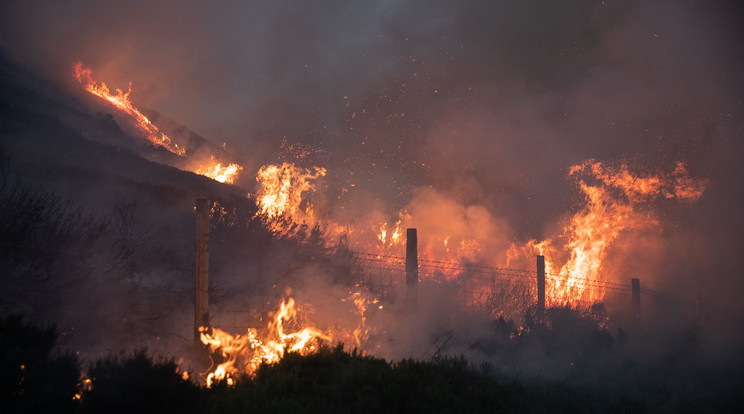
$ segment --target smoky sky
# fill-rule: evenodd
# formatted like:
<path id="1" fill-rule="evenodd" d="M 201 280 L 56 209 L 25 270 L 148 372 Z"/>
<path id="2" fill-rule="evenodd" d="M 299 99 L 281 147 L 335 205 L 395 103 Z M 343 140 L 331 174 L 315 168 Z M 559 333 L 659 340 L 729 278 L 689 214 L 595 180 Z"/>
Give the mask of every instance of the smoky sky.
<path id="1" fill-rule="evenodd" d="M 223 2 L 167 1 L 5 1 L 0 8 L 0 46 L 14 58 L 47 77 L 76 88 L 70 69 L 77 59 L 93 69 L 96 77 L 124 90 L 132 81 L 134 103 L 156 110 L 238 154 L 249 172 L 276 160 L 282 140 L 321 149 L 310 162 L 328 166 L 333 192 L 354 183 L 356 191 L 389 201 L 391 214 L 408 201 L 414 189 L 430 186 L 466 205 L 481 205 L 508 219 L 517 236 L 540 238 L 580 197 L 565 177 L 569 166 L 582 160 L 626 161 L 645 171 L 672 168 L 678 160 L 687 163 L 692 176 L 708 179 L 711 187 L 699 203 L 668 207 L 661 216 L 671 224 L 665 262 L 671 273 L 700 284 L 713 277 L 742 291 L 740 264 L 743 190 L 742 99 L 742 15 L 733 2 L 677 1 L 320 1 Z M 682 251 L 696 259 L 677 260 Z"/>

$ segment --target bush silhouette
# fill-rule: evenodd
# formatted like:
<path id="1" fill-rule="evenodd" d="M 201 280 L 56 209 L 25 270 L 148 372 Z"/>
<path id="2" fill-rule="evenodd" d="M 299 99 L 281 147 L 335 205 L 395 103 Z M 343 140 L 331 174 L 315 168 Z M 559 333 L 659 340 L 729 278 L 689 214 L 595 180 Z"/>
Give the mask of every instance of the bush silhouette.
<path id="1" fill-rule="evenodd" d="M 253 378 L 243 377 L 234 388 L 225 387 L 209 390 L 208 407 L 207 412 L 220 413 L 254 412 L 269 413 L 291 412 L 298 413 L 320 412 L 327 413 L 401 413 L 424 412 L 428 413 L 447 412 L 501 412 L 523 404 L 521 387 L 514 384 L 500 384 L 494 379 L 472 368 L 466 360 L 458 358 L 448 358 L 432 361 L 405 360 L 392 364 L 382 359 L 343 350 L 342 346 L 322 348 L 319 352 L 305 356 L 288 352 L 278 363 L 261 365 Z"/>
<path id="2" fill-rule="evenodd" d="M 25 321 L 21 316 L 12 315 L 0 320 L 0 406 L 3 412 L 44 413 L 61 413 L 74 412 L 78 405 L 74 397 L 77 391 L 77 383 L 80 376 L 79 363 L 74 355 L 54 355 L 53 350 L 57 335 L 55 327 L 43 329 Z"/>
<path id="3" fill-rule="evenodd" d="M 177 369 L 177 365 L 173 359 L 154 363 L 144 349 L 122 358 L 112 356 L 98 360 L 89 370 L 88 375 L 92 381 L 92 389 L 83 395 L 82 413 L 113 413 L 156 412 L 161 413 L 176 412 L 181 413 L 200 412 L 200 394 L 199 387 L 190 381 L 182 378 Z"/>

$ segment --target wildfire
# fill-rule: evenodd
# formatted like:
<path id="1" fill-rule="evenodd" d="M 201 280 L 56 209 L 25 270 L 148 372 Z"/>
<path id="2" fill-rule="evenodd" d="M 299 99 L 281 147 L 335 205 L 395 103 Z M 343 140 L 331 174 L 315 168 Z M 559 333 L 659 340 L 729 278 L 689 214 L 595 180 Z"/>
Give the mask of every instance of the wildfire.
<path id="1" fill-rule="evenodd" d="M 75 76 L 80 83 L 84 86 L 85 90 L 105 100 L 120 110 L 127 114 L 135 121 L 135 125 L 139 128 L 150 142 L 180 156 L 184 156 L 186 152 L 171 140 L 167 135 L 163 133 L 144 115 L 136 108 L 132 104 L 129 98 L 131 91 L 131 82 L 126 93 L 117 88 L 113 94 L 105 82 L 97 82 L 92 78 L 93 73 L 91 69 L 83 66 L 82 62 L 78 62 L 74 67 Z"/>
<path id="2" fill-rule="evenodd" d="M 129 99 L 131 92 L 131 81 L 127 93 L 117 88 L 113 93 L 109 88 L 106 83 L 94 81 L 92 69 L 85 67 L 79 61 L 74 68 L 75 77 L 88 92 L 105 100 L 131 118 L 134 124 L 152 144 L 166 149 L 172 153 L 181 156 L 186 156 L 186 151 L 175 143 L 134 106 Z M 212 155 L 209 163 L 196 169 L 195 173 L 206 176 L 222 183 L 233 184 L 242 167 L 238 164 L 220 162 Z"/>
<path id="3" fill-rule="evenodd" d="M 266 165 L 260 168 L 256 178 L 261 187 L 256 196 L 259 209 L 258 214 L 272 220 L 274 229 L 281 232 L 287 230 L 286 225 L 274 219 L 284 218 L 299 223 L 314 225 L 317 221 L 312 203 L 303 199 L 303 194 L 315 190 L 314 180 L 325 175 L 327 171 L 323 168 L 315 167 L 311 170 L 298 167 L 293 164 L 284 162 L 281 166 L 275 165 Z"/>
<path id="4" fill-rule="evenodd" d="M 387 221 L 379 227 L 379 232 L 377 237 L 383 247 L 388 247 L 401 244 L 403 240 L 402 235 L 401 227 L 401 222 L 402 221 L 398 220 L 393 227 L 392 231 L 388 238 L 389 228 Z"/>
<path id="5" fill-rule="evenodd" d="M 212 156 L 209 165 L 200 167 L 196 171 L 197 174 L 203 175 L 222 183 L 233 184 L 238 174 L 242 168 L 240 165 L 231 163 L 224 166 Z"/>
<path id="6" fill-rule="evenodd" d="M 605 291 L 597 286 L 595 281 L 605 282 L 609 279 L 604 263 L 610 248 L 623 232 L 634 229 L 658 229 L 659 222 L 652 214 L 641 212 L 637 205 L 661 197 L 693 201 L 701 197 L 706 185 L 705 181 L 690 178 L 683 163 L 678 163 L 673 173 L 643 176 L 631 174 L 627 164 L 614 168 L 592 159 L 571 167 L 568 174 L 576 178 L 586 201 L 585 207 L 574 215 L 558 239 L 566 241 L 557 248 L 553 238 L 539 242 L 532 240 L 523 248 L 514 247 L 511 256 L 540 254 L 546 257 L 546 298 L 549 305 L 556 306 L 569 304 L 576 306 L 586 302 L 593 303 L 604 299 Z M 555 264 L 561 256 L 568 257 L 563 265 L 556 269 Z"/>
<path id="7" fill-rule="evenodd" d="M 201 341 L 212 351 L 221 355 L 226 361 L 219 364 L 216 369 L 207 376 L 207 386 L 210 387 L 216 381 L 225 380 L 229 385 L 233 383 L 233 378 L 241 373 L 252 375 L 262 362 L 272 363 L 278 361 L 284 354 L 285 350 L 306 354 L 317 350 L 319 344 L 318 340 L 331 341 L 331 337 L 312 327 L 306 327 L 294 332 L 286 333 L 288 325 L 296 325 L 296 319 L 297 312 L 294 299 L 290 298 L 286 301 L 282 300 L 279 308 L 267 328 L 260 332 L 252 327 L 244 335 L 232 335 L 215 327 L 210 334 L 208 327 L 201 327 Z"/>
<path id="8" fill-rule="evenodd" d="M 660 223 L 649 208 L 649 203 L 658 199 L 696 200 L 702 197 L 707 181 L 690 178 L 684 163 L 678 163 L 670 173 L 634 174 L 626 164 L 615 166 L 589 159 L 569 168 L 569 176 L 575 179 L 585 202 L 584 207 L 571 216 L 558 235 L 541 241 L 533 240 L 521 246 L 513 245 L 506 253 L 506 267 L 513 258 L 540 254 L 546 257 L 546 297 L 548 306 L 582 306 L 604 300 L 605 294 L 603 283 L 617 281 L 618 275 L 612 274 L 606 263 L 612 247 L 625 234 L 635 231 L 660 231 Z M 383 215 L 377 214 L 355 222 L 340 224 L 325 218 L 324 226 L 353 236 L 352 246 L 373 256 L 378 261 L 390 261 L 390 266 L 398 266 L 405 239 L 402 229 L 413 226 L 425 231 L 426 237 L 419 238 L 419 257 L 429 266 L 421 277 L 455 279 L 471 264 L 498 266 L 493 253 L 501 244 L 494 237 L 504 225 L 481 206 L 462 206 L 431 188 L 413 194 L 416 201 L 400 211 L 394 225 L 380 219 Z M 289 163 L 279 165 L 266 165 L 258 172 L 257 181 L 262 185 L 257 197 L 260 214 L 270 219 L 282 217 L 293 223 L 318 224 L 315 206 L 302 197 L 315 191 L 314 181 L 327 173 L 323 168 L 304 169 Z M 273 223 L 275 230 L 286 231 L 286 220 Z"/>
<path id="9" fill-rule="evenodd" d="M 369 329 L 366 324 L 367 318 L 367 311 L 370 305 L 376 305 L 377 309 L 382 309 L 384 305 L 377 305 L 379 303 L 379 299 L 373 297 L 366 291 L 357 290 L 348 297 L 340 300 L 345 302 L 348 301 L 353 302 L 360 319 L 359 325 L 353 330 L 352 335 L 357 348 L 362 349 L 364 342 L 369 338 Z M 342 338 L 349 336 L 344 332 L 340 332 L 338 336 Z"/>

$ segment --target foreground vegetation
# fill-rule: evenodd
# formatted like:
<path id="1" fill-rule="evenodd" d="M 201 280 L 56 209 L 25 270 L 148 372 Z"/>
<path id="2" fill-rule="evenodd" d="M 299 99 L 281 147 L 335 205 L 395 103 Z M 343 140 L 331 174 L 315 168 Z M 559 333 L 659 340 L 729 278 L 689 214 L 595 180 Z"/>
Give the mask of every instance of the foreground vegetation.
<path id="1" fill-rule="evenodd" d="M 92 363 L 83 375 L 78 359 L 72 355 L 60 355 L 53 352 L 56 334 L 53 328 L 41 329 L 17 316 L 0 319 L 0 405 L 2 412 L 109 413 L 158 412 L 200 413 L 333 412 L 375 413 L 420 412 L 736 412 L 740 405 L 737 388 L 742 383 L 741 366 L 724 367 L 720 370 L 710 368 L 694 372 L 699 377 L 692 387 L 680 387 L 670 376 L 686 375 L 678 366 L 688 366 L 696 361 L 669 361 L 670 356 L 654 364 L 644 364 L 627 360 L 610 368 L 608 363 L 601 369 L 602 375 L 581 375 L 591 382 L 566 379 L 561 381 L 530 378 L 516 380 L 514 376 L 501 374 L 488 365 L 475 367 L 463 358 L 440 358 L 427 361 L 404 360 L 393 363 L 336 346 L 305 357 L 289 352 L 279 363 L 262 365 L 254 377 L 239 378 L 235 386 L 219 383 L 208 389 L 183 376 L 174 360 L 154 361 L 143 349 L 123 357 L 108 357 Z"/>

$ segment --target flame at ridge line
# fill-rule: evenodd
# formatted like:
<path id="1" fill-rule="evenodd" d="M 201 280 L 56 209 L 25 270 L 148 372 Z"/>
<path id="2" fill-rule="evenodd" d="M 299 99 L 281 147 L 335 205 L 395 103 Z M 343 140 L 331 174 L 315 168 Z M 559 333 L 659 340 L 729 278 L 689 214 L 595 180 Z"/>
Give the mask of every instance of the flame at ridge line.
<path id="1" fill-rule="evenodd" d="M 186 155 L 186 151 L 175 143 L 155 125 L 131 103 L 129 96 L 131 93 L 131 81 L 127 93 L 117 88 L 113 94 L 105 82 L 98 82 L 93 79 L 93 74 L 92 69 L 83 66 L 82 62 L 77 62 L 74 67 L 75 77 L 88 92 L 101 98 L 128 115 L 134 120 L 136 125 L 145 135 L 148 140 L 155 145 L 162 147 L 175 154 L 181 156 Z"/>
<path id="2" fill-rule="evenodd" d="M 175 143 L 132 104 L 129 98 L 131 91 L 131 81 L 127 93 L 117 88 L 113 93 L 105 82 L 99 82 L 93 79 L 93 70 L 84 66 L 81 61 L 74 64 L 74 76 L 86 91 L 104 100 L 128 116 L 149 142 L 156 146 L 161 147 L 176 155 L 183 157 L 187 156 L 186 150 Z M 216 159 L 212 154 L 208 163 L 203 163 L 193 172 L 213 179 L 222 183 L 233 184 L 243 167 L 235 163 L 224 163 Z"/>

